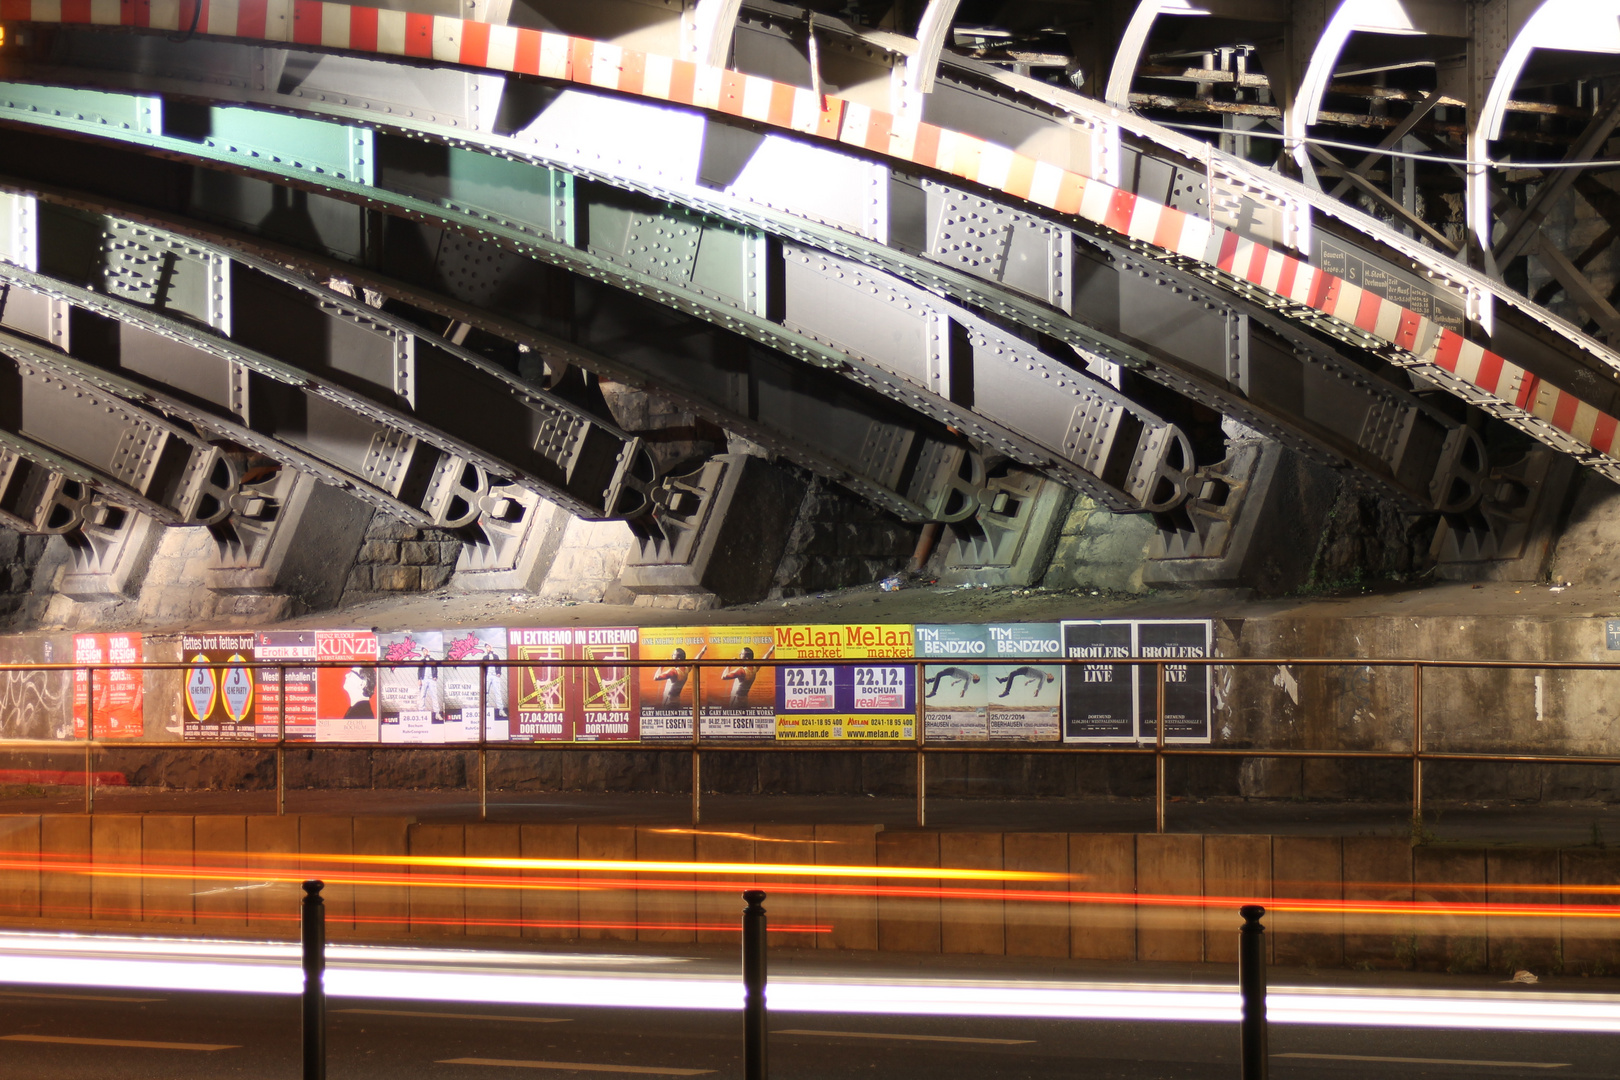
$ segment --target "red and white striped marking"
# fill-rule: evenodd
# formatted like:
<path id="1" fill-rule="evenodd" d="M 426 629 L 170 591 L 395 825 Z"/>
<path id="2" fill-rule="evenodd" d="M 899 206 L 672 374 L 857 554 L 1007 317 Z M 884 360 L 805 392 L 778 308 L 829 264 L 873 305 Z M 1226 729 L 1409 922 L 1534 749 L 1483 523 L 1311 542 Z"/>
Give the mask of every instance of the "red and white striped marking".
<path id="1" fill-rule="evenodd" d="M 201 0 L 198 34 L 313 45 L 350 51 L 402 56 L 549 78 L 721 112 L 935 169 L 1063 214 L 1078 216 L 1148 246 L 1212 264 L 1241 281 L 1324 313 L 1504 401 L 1607 456 L 1615 457 L 1616 419 L 1428 319 L 1277 250 L 1072 170 L 1035 160 L 975 136 L 905 119 L 854 102 L 753 76 L 567 35 L 440 16 L 308 0 Z M 0 0 L 0 21 L 88 24 L 182 31 L 190 27 L 197 0 Z"/>

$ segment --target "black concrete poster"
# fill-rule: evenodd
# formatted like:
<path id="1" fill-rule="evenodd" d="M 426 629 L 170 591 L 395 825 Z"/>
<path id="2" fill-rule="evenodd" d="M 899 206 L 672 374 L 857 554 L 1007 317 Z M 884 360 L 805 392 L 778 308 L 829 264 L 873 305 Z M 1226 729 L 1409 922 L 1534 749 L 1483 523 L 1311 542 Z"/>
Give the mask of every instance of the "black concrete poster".
<path id="1" fill-rule="evenodd" d="M 1210 688 L 1211 668 L 1207 665 L 1174 662 L 1206 658 L 1211 655 L 1211 622 L 1207 620 L 1143 620 L 1136 623 L 1136 655 L 1143 659 L 1163 661 L 1165 737 L 1167 743 L 1208 743 L 1211 737 Z M 1157 665 L 1142 665 L 1138 669 L 1140 721 L 1138 728 L 1142 741 L 1157 740 L 1158 702 L 1155 687 L 1158 670 Z"/>
<path id="2" fill-rule="evenodd" d="M 1131 741 L 1136 738 L 1136 690 L 1130 666 L 1116 661 L 1130 658 L 1134 649 L 1133 624 L 1128 621 L 1066 621 L 1060 625 L 1064 658 L 1086 663 L 1064 665 L 1063 734 L 1064 742 L 1108 742 Z"/>

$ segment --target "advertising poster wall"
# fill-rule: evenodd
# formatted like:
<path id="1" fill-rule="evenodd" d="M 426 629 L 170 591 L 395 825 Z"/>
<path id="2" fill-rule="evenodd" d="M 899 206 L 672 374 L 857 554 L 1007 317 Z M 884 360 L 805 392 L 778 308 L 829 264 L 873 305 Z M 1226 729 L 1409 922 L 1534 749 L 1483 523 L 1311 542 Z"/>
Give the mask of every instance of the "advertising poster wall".
<path id="1" fill-rule="evenodd" d="M 256 678 L 248 664 L 255 659 L 256 634 L 246 633 L 183 634 L 181 639 L 182 657 L 188 664 L 182 689 L 182 738 L 189 740 L 250 740 L 257 737 L 255 718 L 258 708 Z"/>
<path id="2" fill-rule="evenodd" d="M 507 636 L 511 686 L 510 742 L 564 741 L 570 736 L 566 698 L 566 667 L 546 665 L 543 661 L 560 661 L 567 658 L 570 641 L 569 629 L 510 629 Z"/>
<path id="3" fill-rule="evenodd" d="M 1115 742 L 1136 740 L 1137 686 L 1131 665 L 1112 662 L 1133 657 L 1135 646 L 1133 623 L 1122 620 L 1066 621 L 1061 625 L 1065 658 L 1086 660 L 1086 664 L 1065 668 L 1064 719 L 1063 737 L 1065 742 Z"/>
<path id="4" fill-rule="evenodd" d="M 917 625 L 915 629 L 916 655 L 920 658 L 939 658 L 951 660 L 949 664 L 930 664 L 925 667 L 923 694 L 926 740 L 933 742 L 982 742 L 988 740 L 988 694 L 987 669 L 982 661 L 989 651 L 989 634 L 983 625 Z"/>
<path id="5" fill-rule="evenodd" d="M 693 710 L 693 669 L 689 661 L 706 658 L 708 650 L 708 629 L 689 627 L 643 628 L 640 636 L 639 651 L 642 661 L 658 661 L 638 667 L 640 733 L 644 740 L 673 739 L 691 741 Z M 714 678 L 712 671 L 705 671 L 705 678 Z"/>
<path id="6" fill-rule="evenodd" d="M 478 711 L 481 693 L 485 710 L 483 738 L 487 741 L 508 741 L 511 733 L 509 704 L 510 682 L 506 665 L 508 631 L 504 628 L 444 631 L 445 659 L 450 662 L 476 663 L 485 662 L 483 667 L 445 667 L 442 672 L 447 714 L 458 719 L 466 739 L 478 739 Z"/>
<path id="7" fill-rule="evenodd" d="M 1165 743 L 1207 743 L 1211 741 L 1210 688 L 1211 668 L 1207 665 L 1164 663 L 1164 691 Z M 1141 658 L 1166 661 L 1208 658 L 1211 654 L 1213 623 L 1209 620 L 1139 620 L 1136 624 L 1136 655 Z M 1154 691 L 1157 667 L 1143 664 L 1138 670 L 1139 732 L 1143 740 L 1157 740 L 1158 702 Z"/>
<path id="8" fill-rule="evenodd" d="M 771 738 L 775 733 L 776 701 L 776 675 L 773 669 L 763 664 L 775 657 L 774 626 L 728 626 L 706 628 L 706 659 L 726 661 L 725 667 L 704 669 L 702 679 L 702 734 L 705 739 L 738 737 Z"/>
<path id="9" fill-rule="evenodd" d="M 987 624 L 991 658 L 1004 660 L 1022 659 L 1030 662 L 1013 665 L 987 665 L 987 724 L 990 741 L 1056 742 L 1060 737 L 1062 665 L 1038 663 L 1043 659 L 1061 658 L 1062 652 L 1058 623 L 1051 623 Z"/>
<path id="10" fill-rule="evenodd" d="M 906 660 L 902 663 L 804 663 L 779 669 L 776 697 L 776 739 L 812 742 L 839 739 L 886 740 L 914 740 L 916 699 L 913 626 L 893 624 L 785 625 L 774 628 L 775 657 L 785 660 L 826 661 L 892 658 Z"/>
<path id="11" fill-rule="evenodd" d="M 95 738 L 141 738 L 144 732 L 144 676 L 141 670 L 114 669 L 95 671 L 93 680 L 84 670 L 74 671 L 73 722 L 75 738 L 84 738 L 89 723 L 93 718 Z M 110 634 L 78 634 L 73 637 L 74 664 L 91 664 L 140 663 L 143 658 L 142 634 L 133 632 Z"/>
<path id="12" fill-rule="evenodd" d="M 286 737 L 290 740 L 313 741 L 317 736 L 317 673 L 315 668 L 290 666 L 285 669 L 265 668 L 258 671 L 259 698 L 256 727 L 260 739 L 271 740 L 277 739 L 280 717 L 284 709 Z M 294 631 L 262 631 L 255 635 L 254 659 L 265 662 L 318 660 L 317 630 L 298 630 Z M 281 677 L 283 669 L 286 677 L 284 703 L 281 691 Z"/>
<path id="13" fill-rule="evenodd" d="M 606 741 L 636 741 L 640 736 L 636 670 L 628 665 L 611 663 L 637 659 L 638 629 L 620 628 L 574 628 L 568 659 L 590 661 L 588 665 L 570 669 L 566 696 L 571 740 L 581 742 Z"/>
<path id="14" fill-rule="evenodd" d="M 335 666 L 316 668 L 316 740 L 322 742 L 378 742 L 379 736 L 376 669 L 367 665 L 378 658 L 377 637 L 372 631 L 350 630 L 318 630 L 315 635 L 317 659 Z"/>

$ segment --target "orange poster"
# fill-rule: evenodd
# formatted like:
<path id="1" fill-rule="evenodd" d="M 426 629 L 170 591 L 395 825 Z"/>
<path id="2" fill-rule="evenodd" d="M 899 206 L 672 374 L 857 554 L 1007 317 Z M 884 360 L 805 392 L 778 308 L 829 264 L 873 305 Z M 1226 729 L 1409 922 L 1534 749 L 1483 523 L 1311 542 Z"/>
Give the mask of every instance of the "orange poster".
<path id="1" fill-rule="evenodd" d="M 80 668 L 74 672 L 74 737 L 83 739 L 91 722 L 97 738 L 141 738 L 144 726 L 144 673 L 139 670 L 108 668 L 91 671 Z M 74 663 L 81 665 L 140 663 L 143 658 L 141 633 L 134 632 L 111 634 L 82 634 L 74 636 Z"/>

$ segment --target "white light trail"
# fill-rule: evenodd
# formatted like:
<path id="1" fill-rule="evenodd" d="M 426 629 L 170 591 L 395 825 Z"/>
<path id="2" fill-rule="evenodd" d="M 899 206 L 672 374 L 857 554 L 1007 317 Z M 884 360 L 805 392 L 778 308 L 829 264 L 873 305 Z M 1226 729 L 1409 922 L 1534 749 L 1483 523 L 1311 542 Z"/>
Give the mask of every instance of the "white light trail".
<path id="1" fill-rule="evenodd" d="M 543 1006 L 733 1010 L 742 1008 L 741 982 L 733 976 L 680 973 L 684 958 L 336 945 L 329 947 L 326 987 L 329 997 Z M 998 980 L 777 977 L 769 984 L 769 1005 L 777 1012 L 914 1016 L 1024 1017 L 1045 1019 L 1237 1023 L 1240 999 L 1232 985 L 1077 980 L 1030 982 Z M 0 933 L 0 981 L 16 984 L 296 995 L 303 985 L 296 944 L 200 939 Z M 1620 1032 L 1620 995 L 1508 991 L 1272 986 L 1267 1009 L 1272 1023 L 1371 1027 Z"/>

